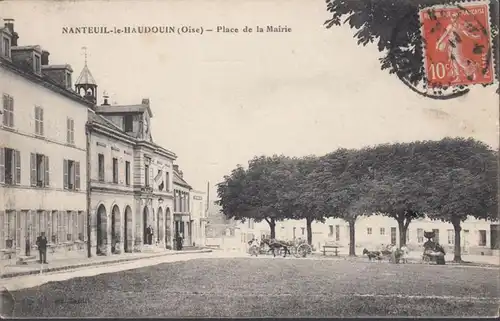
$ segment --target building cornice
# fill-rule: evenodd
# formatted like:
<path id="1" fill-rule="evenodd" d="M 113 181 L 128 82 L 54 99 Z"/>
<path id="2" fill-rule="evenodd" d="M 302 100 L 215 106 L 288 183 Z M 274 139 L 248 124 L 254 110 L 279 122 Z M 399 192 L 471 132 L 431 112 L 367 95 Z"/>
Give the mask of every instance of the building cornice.
<path id="1" fill-rule="evenodd" d="M 106 126 L 93 122 L 88 122 L 89 127 L 91 130 L 104 135 L 111 136 L 111 137 L 134 146 L 137 143 L 131 137 L 127 135 L 116 130 L 110 128 Z"/>
<path id="2" fill-rule="evenodd" d="M 168 158 L 172 160 L 176 160 L 177 158 L 176 154 L 160 146 L 150 142 L 138 140 L 136 144 L 137 144 L 138 147 L 145 147 L 153 151 L 153 153 L 161 155 Z"/>
<path id="3" fill-rule="evenodd" d="M 29 81 L 40 85 L 50 90 L 76 102 L 86 107 L 91 107 L 95 105 L 92 102 L 88 101 L 82 97 L 77 94 L 72 92 L 58 84 L 52 81 L 46 77 L 41 77 L 28 72 L 16 66 L 11 62 L 5 59 L 0 57 L 0 66 L 9 71 L 20 76 Z"/>

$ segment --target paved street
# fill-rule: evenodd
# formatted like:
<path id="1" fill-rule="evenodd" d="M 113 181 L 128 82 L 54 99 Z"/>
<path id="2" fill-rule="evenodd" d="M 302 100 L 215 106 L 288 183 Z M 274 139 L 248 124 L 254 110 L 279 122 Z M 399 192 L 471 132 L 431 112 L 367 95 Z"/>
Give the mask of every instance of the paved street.
<path id="1" fill-rule="evenodd" d="M 79 277 L 66 280 L 62 279 L 33 288 L 27 288 L 13 292 L 16 302 L 14 312 L 14 317 L 203 317 L 254 317 L 277 316 L 289 317 L 308 316 L 314 317 L 331 316 L 495 316 L 499 297 L 498 288 L 498 269 L 477 267 L 458 267 L 414 264 L 400 265 L 359 261 L 316 259 L 231 257 L 234 253 L 208 253 L 199 259 L 183 258 L 153 259 L 156 265 L 122 271 L 123 267 L 107 267 L 108 274 L 80 273 Z M 129 263 L 138 267 L 138 262 Z"/>

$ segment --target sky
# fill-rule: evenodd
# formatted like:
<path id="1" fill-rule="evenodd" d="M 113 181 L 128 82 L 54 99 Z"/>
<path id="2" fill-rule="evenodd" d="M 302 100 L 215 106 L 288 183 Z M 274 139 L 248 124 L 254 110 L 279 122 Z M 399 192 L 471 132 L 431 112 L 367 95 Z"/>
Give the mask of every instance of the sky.
<path id="1" fill-rule="evenodd" d="M 442 138 L 448 136 L 474 137 L 498 149 L 499 98 L 492 87 L 474 87 L 468 95 L 457 99 L 440 101 L 423 98 L 410 91 L 394 76 L 380 70 L 378 59 L 381 55 L 374 45 L 359 47 L 353 37 L 354 31 L 347 26 L 325 29 L 323 23 L 329 17 L 324 0 L 245 0 L 89 1 L 23 1 L 0 2 L 0 18 L 14 18 L 20 45 L 39 45 L 50 53 L 50 64 L 71 64 L 75 81 L 84 65 L 83 45 L 88 48 L 88 65 L 98 85 L 100 103 L 103 91 L 108 93 L 111 101 L 120 104 L 136 104 L 149 97 L 153 114 L 151 128 L 154 141 L 177 154 L 177 162 L 186 179 L 195 189 L 206 191 L 207 181 L 211 186 L 211 200 L 215 199 L 214 186 L 238 164 L 246 165 L 254 155 L 286 154 L 290 156 L 323 155 L 340 147 L 355 148 L 382 143 Z M 202 27 L 206 29 L 221 26 L 240 29 L 240 33 L 168 34 L 144 35 L 62 34 L 63 27 L 95 26 L 117 27 L 158 25 Z M 288 33 L 255 33 L 256 25 L 287 26 L 293 30 Z M 253 33 L 242 33 L 244 26 L 255 28 Z"/>

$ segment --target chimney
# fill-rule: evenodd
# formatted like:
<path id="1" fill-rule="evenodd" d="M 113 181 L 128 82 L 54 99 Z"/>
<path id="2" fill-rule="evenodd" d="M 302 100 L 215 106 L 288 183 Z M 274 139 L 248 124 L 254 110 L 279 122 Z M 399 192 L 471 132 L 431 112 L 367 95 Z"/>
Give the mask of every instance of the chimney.
<path id="1" fill-rule="evenodd" d="M 109 97 L 105 91 L 103 94 L 104 101 L 102 105 L 103 106 L 108 106 L 110 105 L 108 100 L 109 98 Z"/>
<path id="2" fill-rule="evenodd" d="M 49 57 L 50 53 L 47 51 L 43 50 L 42 52 L 41 59 L 41 64 L 44 65 L 49 65 Z"/>
<path id="3" fill-rule="evenodd" d="M 11 46 L 18 46 L 17 41 L 19 37 L 17 33 L 14 30 L 14 19 L 4 19 L 4 23 L 5 27 L 9 30 L 12 35 L 11 44 Z"/>
<path id="4" fill-rule="evenodd" d="M 173 165 L 173 168 L 175 172 L 179 173 L 179 165 Z"/>
<path id="5" fill-rule="evenodd" d="M 142 101 L 142 105 L 144 105 L 149 106 L 150 104 L 149 98 L 143 98 Z"/>

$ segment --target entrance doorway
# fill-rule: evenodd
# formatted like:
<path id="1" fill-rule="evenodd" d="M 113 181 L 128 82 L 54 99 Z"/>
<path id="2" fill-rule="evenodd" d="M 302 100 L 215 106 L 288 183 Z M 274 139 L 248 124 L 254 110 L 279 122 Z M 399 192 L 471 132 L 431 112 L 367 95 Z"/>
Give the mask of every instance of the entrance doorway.
<path id="1" fill-rule="evenodd" d="M 462 249 L 462 253 L 465 254 L 469 253 L 469 230 L 463 230 L 463 234 Z"/>
<path id="2" fill-rule="evenodd" d="M 391 245 L 396 245 L 397 243 L 397 231 L 396 227 L 391 227 Z"/>
<path id="3" fill-rule="evenodd" d="M 491 224 L 490 227 L 490 237 L 491 249 L 500 249 L 500 225 L 498 224 Z"/>
<path id="4" fill-rule="evenodd" d="M 158 210 L 157 229 L 156 227 L 157 243 L 159 244 L 163 238 L 164 230 L 162 227 L 163 227 L 164 218 L 163 217 L 163 209 L 160 207 Z"/>
<path id="5" fill-rule="evenodd" d="M 171 247 L 171 238 L 172 240 L 171 233 L 171 215 L 170 210 L 168 207 L 166 210 L 165 229 L 165 244 L 166 248 Z"/>
<path id="6" fill-rule="evenodd" d="M 102 255 L 106 253 L 107 241 L 107 216 L 105 206 L 101 204 L 98 208 L 96 218 L 96 237 L 97 241 L 96 248 L 96 255 Z"/>
<path id="7" fill-rule="evenodd" d="M 124 251 L 127 253 L 132 252 L 133 245 L 132 232 L 132 212 L 130 206 L 127 206 L 125 210 L 124 217 Z"/>
<path id="8" fill-rule="evenodd" d="M 148 244 L 148 236 L 147 232 L 148 224 L 148 220 L 149 212 L 147 206 L 145 206 L 143 212 L 143 244 Z"/>
<path id="9" fill-rule="evenodd" d="M 111 253 L 115 253 L 120 249 L 116 247 L 119 242 L 120 244 L 120 213 L 119 209 L 117 205 L 115 205 L 112 210 L 111 221 Z"/>

